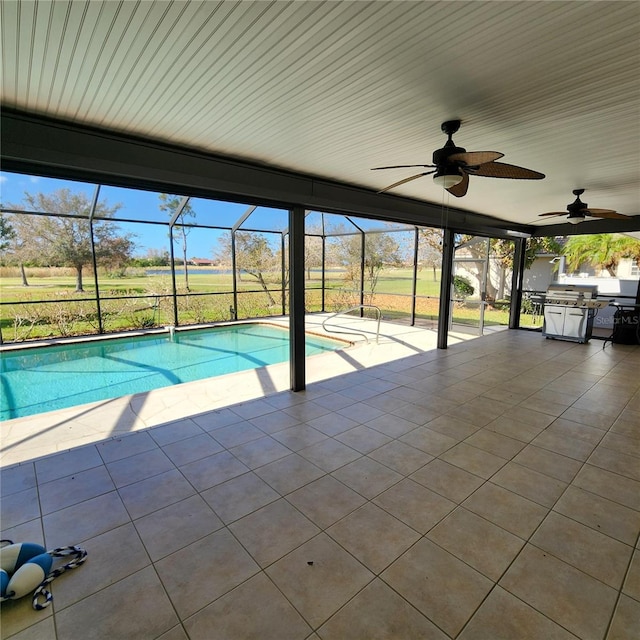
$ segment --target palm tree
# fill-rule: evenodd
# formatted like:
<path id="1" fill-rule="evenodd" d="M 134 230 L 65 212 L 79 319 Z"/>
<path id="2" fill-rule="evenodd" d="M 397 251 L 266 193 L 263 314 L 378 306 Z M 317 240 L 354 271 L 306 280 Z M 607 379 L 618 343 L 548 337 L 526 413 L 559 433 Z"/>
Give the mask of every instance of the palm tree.
<path id="1" fill-rule="evenodd" d="M 596 268 L 605 269 L 612 277 L 616 277 L 616 271 L 621 258 L 630 257 L 640 260 L 640 241 L 617 234 L 595 234 L 574 236 L 568 239 L 563 248 L 563 253 L 567 259 L 567 266 L 569 271 L 575 271 L 583 264 L 589 264 Z"/>

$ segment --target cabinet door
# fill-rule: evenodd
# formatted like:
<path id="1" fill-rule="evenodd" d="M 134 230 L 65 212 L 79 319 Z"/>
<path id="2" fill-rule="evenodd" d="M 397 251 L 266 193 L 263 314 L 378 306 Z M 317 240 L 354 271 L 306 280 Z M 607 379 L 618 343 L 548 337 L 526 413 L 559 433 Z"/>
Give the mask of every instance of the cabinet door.
<path id="1" fill-rule="evenodd" d="M 565 318 L 565 307 L 547 305 L 544 309 L 544 314 L 545 326 L 544 333 L 553 336 L 563 336 L 563 329 Z"/>
<path id="2" fill-rule="evenodd" d="M 568 308 L 566 312 L 564 327 L 564 336 L 571 338 L 584 338 L 586 331 L 585 322 L 586 324 L 587 310 L 585 309 Z"/>

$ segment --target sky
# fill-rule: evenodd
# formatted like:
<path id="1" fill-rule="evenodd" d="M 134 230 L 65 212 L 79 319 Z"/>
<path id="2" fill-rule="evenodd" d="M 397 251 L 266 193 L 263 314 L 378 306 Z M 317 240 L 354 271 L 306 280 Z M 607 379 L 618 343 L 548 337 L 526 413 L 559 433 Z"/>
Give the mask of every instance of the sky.
<path id="1" fill-rule="evenodd" d="M 38 193 L 48 194 L 65 187 L 75 193 L 83 193 L 89 202 L 94 199 L 96 184 L 5 172 L 0 172 L 0 202 L 5 208 L 23 203 L 25 192 L 34 195 Z M 99 202 L 104 203 L 109 207 L 120 205 L 115 217 L 128 220 L 167 221 L 170 213 L 160 210 L 160 193 L 102 185 L 99 194 Z M 230 228 L 249 210 L 249 205 L 191 197 L 189 203 L 196 217 L 188 221 Z M 134 235 L 135 256 L 145 256 L 149 250 L 169 251 L 168 230 L 166 226 L 128 222 L 117 222 L 122 231 Z M 187 258 L 212 258 L 219 245 L 219 237 L 229 231 L 207 229 L 194 229 L 188 234 Z M 288 224 L 288 214 L 286 210 L 258 206 L 247 219 L 242 229 L 284 231 Z M 353 229 L 343 216 L 325 216 L 326 229 L 338 224 Z M 307 230 L 320 227 L 320 213 L 313 212 L 306 217 Z M 371 220 L 356 219 L 358 226 L 364 230 L 381 228 L 382 223 Z M 267 239 L 272 240 L 274 247 L 279 248 L 281 241 L 281 234 L 265 233 Z M 175 248 L 176 258 L 182 257 L 180 247 L 176 243 Z"/>

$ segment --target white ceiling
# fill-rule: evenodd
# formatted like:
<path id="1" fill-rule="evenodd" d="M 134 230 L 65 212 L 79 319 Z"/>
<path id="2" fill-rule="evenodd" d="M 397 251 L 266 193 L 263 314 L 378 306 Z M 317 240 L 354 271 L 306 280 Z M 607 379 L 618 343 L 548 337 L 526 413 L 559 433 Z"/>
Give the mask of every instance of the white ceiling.
<path id="1" fill-rule="evenodd" d="M 505 153 L 503 161 L 546 173 L 543 181 L 517 181 L 472 177 L 467 197 L 450 199 L 451 205 L 516 223 L 554 224 L 563 219 L 537 219 L 538 213 L 565 209 L 575 188 L 587 188 L 583 200 L 593 207 L 614 209 L 627 215 L 640 216 L 640 2 L 559 1 L 553 2 L 308 1 L 83 1 L 1 2 L 3 106 L 143 136 L 377 190 L 412 174 L 412 170 L 370 171 L 374 166 L 431 162 L 431 153 L 446 142 L 439 125 L 447 119 L 463 120 L 454 142 L 470 151 L 493 150 Z M 440 204 L 444 193 L 428 176 L 399 187 L 393 193 Z"/>

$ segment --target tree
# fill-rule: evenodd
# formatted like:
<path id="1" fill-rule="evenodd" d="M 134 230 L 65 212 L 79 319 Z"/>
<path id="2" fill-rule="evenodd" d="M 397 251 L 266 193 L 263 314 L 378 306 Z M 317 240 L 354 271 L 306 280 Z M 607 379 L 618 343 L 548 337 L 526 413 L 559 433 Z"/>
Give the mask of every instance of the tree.
<path id="1" fill-rule="evenodd" d="M 188 273 L 187 246 L 187 238 L 193 227 L 185 226 L 187 217 L 195 219 L 196 215 L 190 204 L 187 202 L 176 219 L 174 226 L 173 242 L 180 245 L 182 253 L 182 262 L 184 269 L 185 287 L 186 291 L 190 291 Z M 180 205 L 182 198 L 163 193 L 159 195 L 161 211 L 168 213 L 170 218 L 174 215 Z"/>
<path id="2" fill-rule="evenodd" d="M 374 294 L 380 272 L 384 266 L 398 266 L 402 264 L 402 258 L 400 254 L 400 246 L 390 233 L 380 232 L 369 232 L 364 235 L 364 274 L 365 286 L 369 294 Z M 358 233 L 348 235 L 336 236 L 336 241 L 332 247 L 332 255 L 334 260 L 346 267 L 346 280 L 355 283 L 359 280 L 362 260 L 362 235 Z"/>
<path id="3" fill-rule="evenodd" d="M 582 264 L 589 264 L 598 269 L 605 269 L 611 276 L 615 277 L 620 259 L 626 257 L 630 257 L 640 260 L 640 241 L 617 234 L 593 234 L 574 236 L 570 237 L 564 245 L 563 252 L 567 259 L 567 266 L 570 271 L 578 270 Z"/>
<path id="4" fill-rule="evenodd" d="M 11 244 L 11 242 L 15 239 L 16 235 L 15 231 L 13 227 L 7 219 L 0 212 L 0 251 L 4 252 Z"/>
<path id="5" fill-rule="evenodd" d="M 277 304 L 268 287 L 267 280 L 269 273 L 279 272 L 281 268 L 281 259 L 279 251 L 273 249 L 265 235 L 260 233 L 235 231 L 235 240 L 236 271 L 244 273 L 254 278 L 259 284 L 267 297 L 269 306 Z M 214 253 L 215 257 L 224 263 L 228 264 L 232 263 L 232 234 L 223 234 L 218 241 L 218 246 Z"/>
<path id="6" fill-rule="evenodd" d="M 121 234 L 119 227 L 109 220 L 119 209 L 120 205 L 109 206 L 104 201 L 96 204 L 93 223 L 88 220 L 92 202 L 82 193 L 73 193 L 67 189 L 60 189 L 49 194 L 25 194 L 22 205 L 10 205 L 11 209 L 48 213 L 53 215 L 37 215 L 26 213 L 12 214 L 11 222 L 16 232 L 16 236 L 13 253 L 22 266 L 26 262 L 49 266 L 72 266 L 76 272 L 76 291 L 83 291 L 83 268 L 92 263 L 92 232 L 97 263 L 113 266 L 130 260 L 134 245 L 131 234 Z"/>

